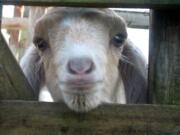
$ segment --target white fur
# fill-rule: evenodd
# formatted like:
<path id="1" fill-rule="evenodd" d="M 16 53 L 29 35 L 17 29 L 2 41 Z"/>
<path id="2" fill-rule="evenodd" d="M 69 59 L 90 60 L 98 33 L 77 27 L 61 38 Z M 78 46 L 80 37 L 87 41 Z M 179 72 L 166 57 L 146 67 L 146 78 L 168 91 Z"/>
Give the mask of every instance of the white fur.
<path id="1" fill-rule="evenodd" d="M 54 95 L 56 95 L 56 100 L 62 100 L 61 97 L 67 103 L 69 107 L 75 110 L 84 111 L 94 108 L 103 102 L 111 102 L 111 96 L 109 89 L 113 89 L 110 87 L 104 88 L 106 81 L 104 77 L 105 73 L 105 69 L 107 62 L 107 56 L 109 44 L 108 29 L 104 26 L 97 22 L 94 22 L 97 24 L 92 24 L 84 20 L 80 20 L 75 18 L 71 18 L 69 19 L 65 19 L 60 25 L 60 29 L 68 29 L 68 31 L 65 35 L 64 40 L 58 41 L 60 40 L 56 39 L 55 46 L 61 46 L 56 48 L 56 53 L 54 53 L 55 57 L 55 63 L 59 68 L 57 69 L 59 85 L 59 89 L 62 93 L 62 95 L 58 94 L 58 90 Z M 74 90 L 69 90 L 66 85 L 62 84 L 67 82 L 69 78 L 73 79 L 73 76 L 67 70 L 67 62 L 72 58 L 81 58 L 86 57 L 91 58 L 95 65 L 95 70 L 91 73 L 90 77 L 96 82 L 100 81 L 101 83 L 95 85 L 91 92 L 85 93 Z M 119 94 L 121 99 L 116 102 L 120 103 L 126 103 L 125 94 L 123 84 L 119 89 L 118 96 Z M 79 100 L 86 105 L 82 107 L 81 105 L 78 107 L 77 101 Z M 52 90 L 51 93 L 55 93 Z M 113 79 L 112 81 L 111 83 L 113 83 Z M 60 95 L 60 97 L 57 96 Z"/>

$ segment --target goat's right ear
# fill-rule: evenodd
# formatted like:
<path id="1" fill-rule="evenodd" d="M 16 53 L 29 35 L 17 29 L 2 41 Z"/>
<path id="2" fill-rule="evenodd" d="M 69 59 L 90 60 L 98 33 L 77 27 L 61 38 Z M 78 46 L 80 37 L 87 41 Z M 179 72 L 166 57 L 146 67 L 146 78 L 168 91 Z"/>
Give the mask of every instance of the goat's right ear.
<path id="1" fill-rule="evenodd" d="M 34 90 L 37 98 L 38 98 L 40 89 L 42 86 L 44 82 L 44 72 L 42 62 L 40 57 L 38 53 L 38 50 L 34 47 L 36 46 L 30 46 L 30 47 L 22 58 L 20 62 L 20 65 L 27 79 Z"/>

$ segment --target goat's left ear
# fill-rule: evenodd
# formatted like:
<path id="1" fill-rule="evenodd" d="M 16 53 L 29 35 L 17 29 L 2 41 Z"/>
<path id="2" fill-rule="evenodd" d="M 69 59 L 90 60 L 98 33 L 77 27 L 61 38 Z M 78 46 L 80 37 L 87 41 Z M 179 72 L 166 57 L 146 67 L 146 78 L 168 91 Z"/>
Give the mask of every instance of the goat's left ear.
<path id="1" fill-rule="evenodd" d="M 132 43 L 129 40 L 124 47 L 123 50 L 122 55 L 123 55 L 125 59 L 124 60 L 122 59 L 119 60 L 119 67 L 118 65 L 119 72 L 122 77 L 123 82 L 124 84 L 126 96 L 127 103 L 132 103 L 130 104 L 139 103 L 147 103 L 147 93 L 148 95 L 147 88 L 147 65 L 145 60 L 142 54 L 139 50 L 138 48 L 134 47 Z"/>

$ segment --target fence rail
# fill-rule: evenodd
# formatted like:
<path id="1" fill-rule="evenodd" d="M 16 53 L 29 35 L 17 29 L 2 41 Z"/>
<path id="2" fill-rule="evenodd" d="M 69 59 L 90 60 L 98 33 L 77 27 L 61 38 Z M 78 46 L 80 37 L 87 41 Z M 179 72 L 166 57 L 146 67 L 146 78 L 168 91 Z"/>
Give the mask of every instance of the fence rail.
<path id="1" fill-rule="evenodd" d="M 57 134 L 68 135 L 124 135 L 157 135 L 161 134 L 176 135 L 180 134 L 180 116 L 179 114 L 180 110 L 180 106 L 146 105 L 104 105 L 94 110 L 87 113 L 75 113 L 71 111 L 62 103 L 47 103 L 14 101 L 12 102 L 6 101 L 2 101 L 0 104 L 0 118 L 1 122 L 0 127 L 0 134 L 5 135 L 13 134 L 14 135 L 20 135 L 24 134 L 33 135 L 53 135 Z"/>
<path id="2" fill-rule="evenodd" d="M 25 18 L 16 17 L 12 18 L 2 18 L 2 24 L 1 25 L 2 29 L 9 29 L 7 30 L 14 29 L 12 30 L 16 29 L 15 30 L 23 29 L 27 29 L 28 27 L 28 18 Z"/>
<path id="3" fill-rule="evenodd" d="M 8 5 L 8 4 L 21 5 L 29 5 L 40 6 L 38 5 L 45 6 L 68 6 L 93 7 L 127 7 L 150 8 L 176 8 L 180 7 L 180 1 L 178 0 L 3 0 L 2 3 Z"/>

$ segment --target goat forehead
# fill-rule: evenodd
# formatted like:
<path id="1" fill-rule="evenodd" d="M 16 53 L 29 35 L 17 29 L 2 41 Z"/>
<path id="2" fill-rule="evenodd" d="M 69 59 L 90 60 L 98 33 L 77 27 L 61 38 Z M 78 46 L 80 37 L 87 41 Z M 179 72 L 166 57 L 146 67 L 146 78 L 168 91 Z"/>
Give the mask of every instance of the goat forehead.
<path id="1" fill-rule="evenodd" d="M 66 18 L 60 22 L 60 27 L 59 25 L 60 30 L 57 31 L 59 31 L 57 35 L 56 33 L 55 51 L 59 53 L 56 54 L 62 56 L 66 57 L 81 56 L 90 56 L 95 57 L 96 54 L 99 58 L 99 54 L 103 58 L 109 45 L 109 32 L 107 28 L 97 21 L 98 22 L 94 22 L 79 18 Z"/>
<path id="2" fill-rule="evenodd" d="M 91 21 L 81 18 L 64 18 L 60 23 L 60 31 L 67 31 L 63 33 L 66 39 L 67 37 L 69 41 L 70 39 L 75 40 L 83 42 L 92 39 L 96 40 L 96 42 L 102 40 L 104 40 L 103 41 L 108 39 L 109 33 L 108 27 L 105 26 L 105 25 L 98 21 Z"/>
<path id="3" fill-rule="evenodd" d="M 62 19 L 61 24 L 60 22 L 61 26 L 61 27 L 73 29 L 80 29 L 86 31 L 91 31 L 100 30 L 105 31 L 103 30 L 108 30 L 108 27 L 106 26 L 105 25 L 103 22 L 98 20 L 98 17 L 97 19 L 89 20 L 86 19 L 81 17 L 70 17 L 68 18 L 69 17 Z"/>

